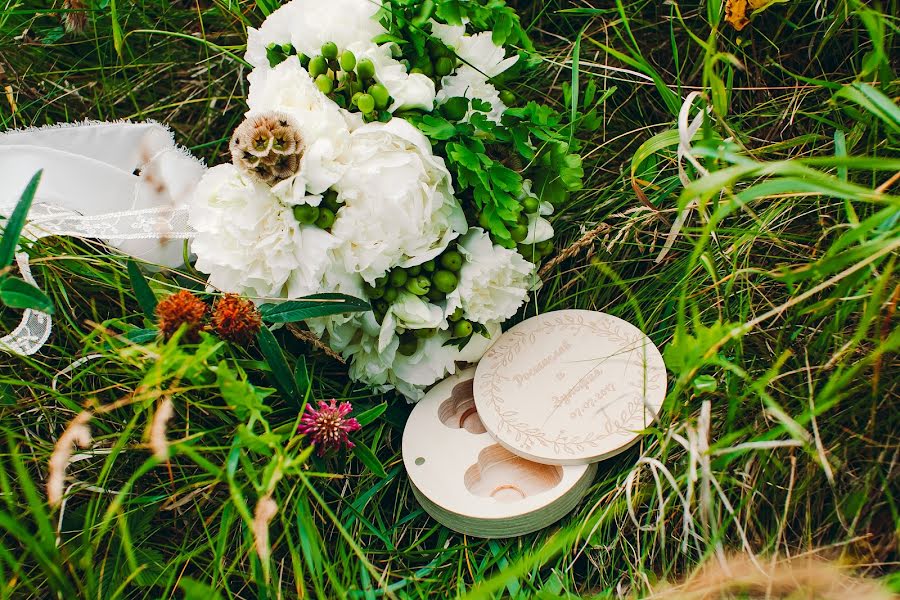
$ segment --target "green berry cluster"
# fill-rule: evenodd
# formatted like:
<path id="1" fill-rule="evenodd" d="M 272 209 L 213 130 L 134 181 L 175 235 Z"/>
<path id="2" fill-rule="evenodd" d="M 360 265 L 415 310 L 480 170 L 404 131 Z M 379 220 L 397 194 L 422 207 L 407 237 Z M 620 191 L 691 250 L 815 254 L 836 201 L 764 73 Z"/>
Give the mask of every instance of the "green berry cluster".
<path id="1" fill-rule="evenodd" d="M 438 302 L 445 299 L 447 295 L 456 289 L 460 270 L 463 264 L 463 257 L 456 249 L 449 249 L 437 258 L 416 266 L 405 268 L 397 267 L 375 282 L 374 286 L 367 286 L 366 291 L 368 297 L 373 300 L 377 316 L 386 313 L 388 307 L 397 297 L 400 291 L 406 291 L 434 302 Z"/>
<path id="2" fill-rule="evenodd" d="M 342 205 L 338 202 L 338 194 L 333 190 L 328 190 L 325 194 L 322 201 L 318 207 L 313 206 L 306 204 L 298 205 L 293 208 L 293 213 L 298 222 L 305 225 L 314 225 L 329 232 L 334 223 L 338 211 Z"/>
<path id="3" fill-rule="evenodd" d="M 329 96 L 340 106 L 348 110 L 361 112 L 367 121 L 390 119 L 390 115 L 387 110 L 392 100 L 386 87 L 375 80 L 375 66 L 369 58 L 358 59 L 350 50 L 340 51 L 334 42 L 326 42 L 321 49 L 321 54 L 313 57 L 300 56 L 301 63 L 307 70 L 321 92 Z"/>

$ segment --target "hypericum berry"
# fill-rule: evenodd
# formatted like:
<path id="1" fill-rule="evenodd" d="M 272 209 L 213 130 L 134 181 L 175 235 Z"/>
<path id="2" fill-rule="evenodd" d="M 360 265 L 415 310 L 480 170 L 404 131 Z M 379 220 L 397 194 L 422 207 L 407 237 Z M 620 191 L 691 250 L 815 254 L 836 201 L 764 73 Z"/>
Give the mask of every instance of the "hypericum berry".
<path id="1" fill-rule="evenodd" d="M 329 402 L 319 401 L 317 410 L 311 404 L 307 404 L 306 409 L 298 427 L 298 433 L 310 436 L 312 442 L 317 448 L 318 455 L 322 455 L 330 451 L 337 451 L 344 447 L 353 448 L 355 444 L 348 438 L 349 434 L 362 428 L 356 418 L 347 417 L 354 410 L 350 402 L 342 402 L 339 406 L 334 398 Z"/>
<path id="2" fill-rule="evenodd" d="M 315 223 L 319 216 L 319 208 L 306 204 L 302 204 L 293 207 L 293 212 L 294 216 L 300 223 L 308 225 Z"/>
<path id="3" fill-rule="evenodd" d="M 349 50 L 345 50 L 341 55 L 340 60 L 340 65 L 342 70 L 348 73 L 353 71 L 355 69 L 357 62 L 356 57 L 353 52 Z"/>
<path id="4" fill-rule="evenodd" d="M 308 70 L 311 77 L 314 79 L 320 75 L 326 74 L 328 69 L 327 62 L 324 56 L 318 55 L 320 56 L 313 57 L 310 61 Z"/>
<path id="5" fill-rule="evenodd" d="M 204 302 L 187 290 L 182 290 L 169 296 L 158 303 L 156 309 L 159 330 L 165 340 L 169 339 L 184 325 L 186 330 L 182 339 L 190 343 L 195 343 L 199 341 L 199 336 L 208 308 Z"/>
<path id="6" fill-rule="evenodd" d="M 533 214 L 538 212 L 540 208 L 540 203 L 538 199 L 531 196 L 527 196 L 522 202 L 523 210 L 529 214 Z"/>
<path id="7" fill-rule="evenodd" d="M 525 225 L 521 225 L 517 224 L 510 229 L 510 234 L 512 239 L 516 242 L 521 242 L 525 240 L 528 235 L 528 227 Z"/>
<path id="8" fill-rule="evenodd" d="M 335 221 L 336 216 L 334 212 L 327 208 L 323 207 L 319 209 L 319 214 L 315 222 L 316 225 L 322 229 L 327 229 L 331 228 Z"/>
<path id="9" fill-rule="evenodd" d="M 424 272 L 429 273 L 434 273 L 437 267 L 434 258 L 422 264 L 422 268 Z"/>
<path id="10" fill-rule="evenodd" d="M 553 252 L 554 245 L 552 240 L 545 240 L 545 241 L 535 244 L 535 249 L 542 257 L 548 255 Z"/>
<path id="11" fill-rule="evenodd" d="M 395 302 L 399 295 L 399 288 L 391 288 L 385 288 L 383 297 L 384 301 L 389 304 Z"/>
<path id="12" fill-rule="evenodd" d="M 442 266 L 451 271 L 457 272 L 461 269 L 463 262 L 463 257 L 458 251 L 452 250 L 444 253 L 440 258 L 440 262 Z"/>
<path id="13" fill-rule="evenodd" d="M 458 278 L 453 272 L 446 270 L 439 270 L 433 274 L 433 284 L 439 291 L 446 294 L 452 292 L 458 286 Z"/>
<path id="14" fill-rule="evenodd" d="M 373 63 L 370 59 L 366 58 L 361 60 L 357 64 L 357 73 L 361 80 L 373 79 L 375 75 L 375 68 Z"/>
<path id="15" fill-rule="evenodd" d="M 357 105 L 360 111 L 365 114 L 371 114 L 375 109 L 376 103 L 373 97 L 370 94 L 366 93 L 360 95 L 357 99 Z"/>
<path id="16" fill-rule="evenodd" d="M 333 60 L 337 59 L 338 55 L 338 49 L 337 45 L 333 42 L 326 42 L 321 48 L 322 56 L 329 60 Z"/>
<path id="17" fill-rule="evenodd" d="M 390 96 L 386 87 L 382 84 L 376 83 L 369 87 L 367 91 L 370 96 L 374 99 L 376 108 L 380 110 L 385 110 L 388 106 Z"/>
<path id="18" fill-rule="evenodd" d="M 408 279 L 408 275 L 406 271 L 397 267 L 396 269 L 392 270 L 389 276 L 389 282 L 391 286 L 396 288 L 401 287 L 405 285 Z"/>
<path id="19" fill-rule="evenodd" d="M 456 338 L 464 338 L 470 336 L 473 332 L 474 328 L 471 322 L 467 320 L 460 320 L 454 324 L 453 331 L 453 336 Z"/>
<path id="20" fill-rule="evenodd" d="M 212 329 L 220 338 L 238 345 L 245 345 L 250 343 L 260 331 L 262 324 L 261 316 L 253 302 L 234 294 L 226 294 L 215 303 L 211 320 Z"/>
<path id="21" fill-rule="evenodd" d="M 499 92 L 499 98 L 503 104 L 509 107 L 513 106 L 516 101 L 516 97 L 513 93 L 508 90 L 503 90 Z"/>
<path id="22" fill-rule="evenodd" d="M 334 80 L 326 74 L 319 74 L 315 79 L 315 83 L 318 89 L 324 94 L 329 94 L 333 91 L 334 87 Z"/>
<path id="23" fill-rule="evenodd" d="M 464 311 L 463 311 L 462 307 L 457 307 L 454 311 L 449 317 L 450 322 L 456 322 L 462 319 L 464 315 Z"/>
<path id="24" fill-rule="evenodd" d="M 439 57 L 434 64 L 434 71 L 436 75 L 441 77 L 449 75 L 453 70 L 454 66 L 454 62 L 451 58 L 447 57 Z"/>

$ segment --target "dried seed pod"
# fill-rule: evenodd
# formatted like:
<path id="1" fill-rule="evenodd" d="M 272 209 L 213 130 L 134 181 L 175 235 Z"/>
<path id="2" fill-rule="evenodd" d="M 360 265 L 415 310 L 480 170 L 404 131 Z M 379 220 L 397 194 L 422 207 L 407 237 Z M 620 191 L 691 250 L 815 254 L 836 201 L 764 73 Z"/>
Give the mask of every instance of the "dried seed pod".
<path id="1" fill-rule="evenodd" d="M 240 169 L 268 185 L 273 185 L 294 175 L 299 169 L 304 147 L 299 127 L 293 117 L 281 112 L 270 111 L 248 117 L 234 132 L 230 145 L 233 164 Z"/>

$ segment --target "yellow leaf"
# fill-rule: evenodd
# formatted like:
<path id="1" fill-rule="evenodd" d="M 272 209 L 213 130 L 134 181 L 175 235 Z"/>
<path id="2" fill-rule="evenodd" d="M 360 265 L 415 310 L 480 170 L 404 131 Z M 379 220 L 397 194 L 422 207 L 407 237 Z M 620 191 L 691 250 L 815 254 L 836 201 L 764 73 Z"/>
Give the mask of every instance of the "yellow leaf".
<path id="1" fill-rule="evenodd" d="M 740 31 L 750 23 L 750 17 L 762 11 L 772 4 L 788 1 L 786 0 L 727 0 L 725 7 L 725 20 L 733 26 L 736 30 Z"/>

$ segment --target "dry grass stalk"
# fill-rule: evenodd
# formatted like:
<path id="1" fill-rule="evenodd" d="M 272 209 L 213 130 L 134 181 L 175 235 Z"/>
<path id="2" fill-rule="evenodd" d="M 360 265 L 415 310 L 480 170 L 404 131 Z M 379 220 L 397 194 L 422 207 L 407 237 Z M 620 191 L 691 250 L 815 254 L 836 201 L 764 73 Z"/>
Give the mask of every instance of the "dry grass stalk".
<path id="1" fill-rule="evenodd" d="M 320 350 L 330 357 L 336 360 L 342 364 L 347 364 L 344 358 L 333 350 L 312 333 L 306 330 L 301 329 L 297 326 L 293 324 L 288 324 L 287 328 L 294 336 L 295 338 L 308 343 Z"/>
<path id="2" fill-rule="evenodd" d="M 166 435 L 167 425 L 173 414 L 174 410 L 174 406 L 172 400 L 168 397 L 164 397 L 160 402 L 151 422 L 149 433 L 149 445 L 155 457 L 162 461 L 166 461 L 169 457 L 169 446 Z"/>
<path id="3" fill-rule="evenodd" d="M 558 265 L 567 260 L 576 256 L 592 244 L 597 237 L 610 231 L 611 227 L 605 223 L 600 223 L 589 231 L 584 234 L 581 238 L 572 244 L 549 261 L 541 268 L 538 275 L 542 279 L 546 278 Z"/>
<path id="4" fill-rule="evenodd" d="M 48 504 L 55 507 L 60 505 L 63 495 L 66 471 L 71 459 L 74 447 L 86 448 L 91 444 L 92 438 L 88 424 L 92 417 L 91 411 L 85 410 L 78 414 L 72 421 L 57 441 L 49 462 L 49 471 L 47 483 Z"/>
<path id="5" fill-rule="evenodd" d="M 254 518 L 252 526 L 254 537 L 256 550 L 260 560 L 263 565 L 267 565 L 271 554 L 269 538 L 269 524 L 278 512 L 278 506 L 269 493 L 259 499 L 255 507 Z"/>
<path id="6" fill-rule="evenodd" d="M 731 556 L 723 564 L 713 559 L 679 584 L 666 584 L 647 597 L 654 600 L 729 600 L 733 599 L 752 600 L 798 600 L 802 599 L 833 600 L 863 599 L 868 600 L 896 600 L 897 596 L 887 591 L 875 581 L 851 574 L 843 567 L 835 563 L 812 557 L 801 557 L 769 564 L 761 570 L 745 555 Z"/>

